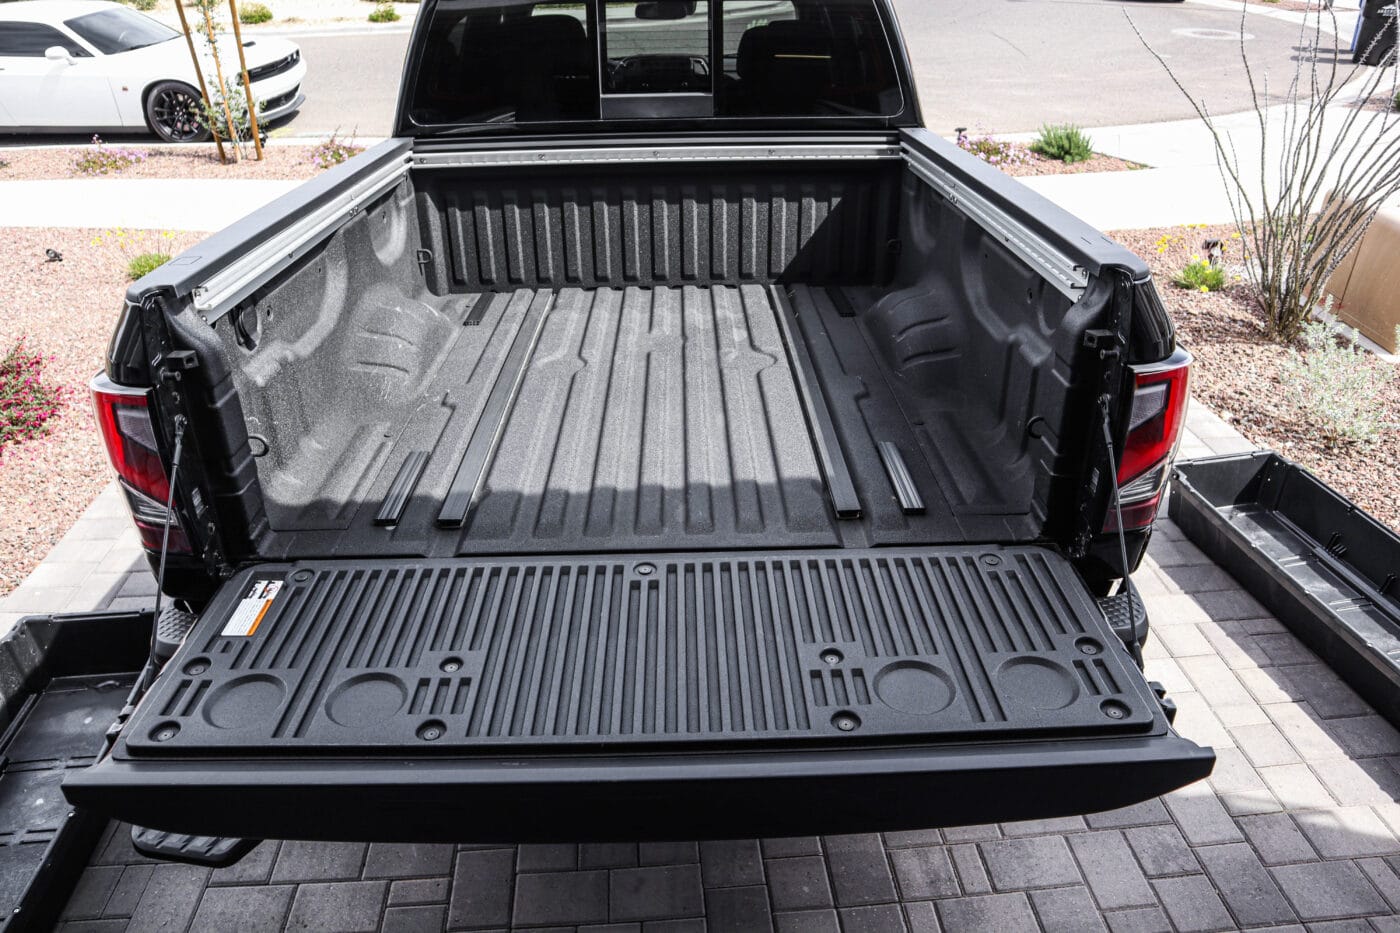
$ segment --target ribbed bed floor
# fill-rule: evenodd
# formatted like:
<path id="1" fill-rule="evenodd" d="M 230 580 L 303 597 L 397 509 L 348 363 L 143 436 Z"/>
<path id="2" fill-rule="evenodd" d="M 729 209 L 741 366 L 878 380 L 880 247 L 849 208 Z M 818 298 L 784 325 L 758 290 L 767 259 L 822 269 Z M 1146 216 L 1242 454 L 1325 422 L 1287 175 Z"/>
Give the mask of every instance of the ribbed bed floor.
<path id="1" fill-rule="evenodd" d="M 356 437 L 331 471 L 303 471 L 292 496 L 269 502 L 274 554 L 333 554 L 373 535 L 376 552 L 431 555 L 854 545 L 966 540 L 935 480 L 916 434 L 886 383 L 855 318 L 843 313 L 860 295 L 797 287 L 786 294 L 754 284 L 734 287 L 527 290 L 469 296 L 452 311 L 463 323 L 414 398 L 393 420 L 355 426 Z M 827 454 L 847 470 L 861 515 L 840 520 L 822 459 L 824 440 Z M 903 506 L 889 468 L 891 456 L 909 470 Z M 822 405 L 830 412 L 827 434 L 812 416 Z M 461 523 L 443 517 L 455 501 Z"/>

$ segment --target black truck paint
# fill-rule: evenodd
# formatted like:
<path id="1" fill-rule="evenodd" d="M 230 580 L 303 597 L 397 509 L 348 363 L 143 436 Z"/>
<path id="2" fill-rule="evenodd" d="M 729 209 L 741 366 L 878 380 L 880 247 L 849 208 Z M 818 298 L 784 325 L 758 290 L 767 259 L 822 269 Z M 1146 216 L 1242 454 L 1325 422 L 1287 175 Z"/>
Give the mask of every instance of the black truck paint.
<path id="1" fill-rule="evenodd" d="M 1174 332 L 1140 258 L 922 127 L 907 61 L 886 1 L 802 0 L 789 23 L 745 44 L 711 78 L 712 101 L 657 93 L 624 102 L 577 88 L 578 62 L 549 71 L 544 108 L 571 118 L 445 126 L 416 120 L 421 66 L 450 14 L 477 29 L 478 0 L 428 0 L 409 49 L 396 136 L 224 230 L 132 286 L 108 356 L 107 379 L 147 395 L 166 469 L 179 435 L 175 506 L 190 552 L 168 555 L 164 590 L 201 616 L 104 759 L 64 784 L 70 801 L 162 830 L 259 837 L 411 839 L 682 838 L 907 828 L 1094 811 L 1145 799 L 1208 775 L 1214 754 L 1180 738 L 1095 601 L 1140 561 L 1150 531 L 1128 532 L 1126 569 L 1117 536 L 1102 534 L 1114 492 L 1102 423 L 1119 449 L 1127 432 L 1134 366 L 1172 357 Z M 849 6 L 859 36 L 881 27 L 899 93 L 859 114 L 752 115 L 770 103 L 742 83 L 766 59 L 841 63 L 842 25 L 821 26 Z M 596 5 L 579 26 L 550 20 L 560 43 L 600 32 Z M 674 61 L 647 61 L 643 84 L 675 73 Z M 709 41 L 733 45 L 716 4 Z M 491 28 L 517 22 L 517 3 L 487 16 Z"/>

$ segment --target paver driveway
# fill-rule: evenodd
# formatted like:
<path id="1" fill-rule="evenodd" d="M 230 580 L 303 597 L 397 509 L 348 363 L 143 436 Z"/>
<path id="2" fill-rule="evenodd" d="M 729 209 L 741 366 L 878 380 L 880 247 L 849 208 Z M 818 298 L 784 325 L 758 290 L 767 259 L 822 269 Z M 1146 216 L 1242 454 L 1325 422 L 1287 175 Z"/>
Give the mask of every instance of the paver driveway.
<path id="1" fill-rule="evenodd" d="M 62 931 L 249 930 L 405 931 L 543 927 L 588 930 L 998 930 L 1212 930 L 1305 924 L 1314 929 L 1400 929 L 1400 804 L 1400 735 L 1167 521 L 1163 523 L 1138 581 L 1154 621 L 1147 673 L 1165 684 L 1180 707 L 1179 730 L 1216 748 L 1220 760 L 1211 780 L 1136 807 L 1089 817 L 879 835 L 675 844 L 476 846 L 422 846 L 265 842 L 240 865 L 220 871 L 148 861 L 132 852 L 125 827 L 111 826 L 65 911 Z"/>

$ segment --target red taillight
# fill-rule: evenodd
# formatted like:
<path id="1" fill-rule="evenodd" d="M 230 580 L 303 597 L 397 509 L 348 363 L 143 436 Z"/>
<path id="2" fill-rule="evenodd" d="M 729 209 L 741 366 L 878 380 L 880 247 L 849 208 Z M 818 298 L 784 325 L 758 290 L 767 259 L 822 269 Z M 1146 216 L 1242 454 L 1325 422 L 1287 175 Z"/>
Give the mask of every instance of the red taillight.
<path id="1" fill-rule="evenodd" d="M 1127 530 L 1146 528 L 1155 520 L 1185 420 L 1188 398 L 1188 385 L 1191 356 L 1180 348 L 1163 363 L 1133 368 L 1135 383 L 1128 430 L 1118 472 L 1119 492 L 1123 528 Z M 1111 533 L 1118 530 L 1118 511 L 1110 508 L 1104 530 Z"/>
<path id="2" fill-rule="evenodd" d="M 144 547 L 153 551 L 160 550 L 169 524 L 169 551 L 189 553 L 189 545 L 176 516 L 166 510 L 170 489 L 169 479 L 160 456 L 148 404 L 148 391 L 117 386 L 100 373 L 91 383 L 96 416 L 111 463 L 118 476 Z"/>

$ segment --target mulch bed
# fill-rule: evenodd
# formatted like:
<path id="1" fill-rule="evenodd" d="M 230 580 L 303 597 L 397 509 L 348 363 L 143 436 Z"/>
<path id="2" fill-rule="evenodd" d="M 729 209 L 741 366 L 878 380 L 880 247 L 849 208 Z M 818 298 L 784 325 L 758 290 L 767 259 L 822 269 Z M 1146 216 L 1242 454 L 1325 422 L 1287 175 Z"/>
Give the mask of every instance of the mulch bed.
<path id="1" fill-rule="evenodd" d="M 1202 244 L 1207 239 L 1229 240 L 1234 226 L 1195 227 L 1122 231 L 1108 234 L 1147 260 L 1157 280 L 1157 287 L 1174 319 L 1179 340 L 1195 357 L 1191 392 L 1254 443 L 1273 449 L 1303 464 L 1384 523 L 1400 530 L 1400 429 L 1389 430 L 1369 445 L 1332 440 L 1290 398 L 1283 369 L 1291 350 L 1267 336 L 1263 320 L 1242 284 L 1234 284 L 1224 291 L 1205 294 L 1175 287 L 1170 277 L 1203 251 Z M 1382 403 L 1386 411 L 1400 415 L 1400 369 L 1369 356 L 1365 364 L 1390 370 L 1394 375 Z M 1227 267 L 1241 258 L 1237 240 L 1225 259 Z M 1163 236 L 1174 238 L 1160 251 Z"/>
<path id="2" fill-rule="evenodd" d="M 42 559 L 113 476 L 95 425 L 87 388 L 90 378 L 103 367 L 105 352 L 128 284 L 125 271 L 129 256 L 123 250 L 157 249 L 174 254 L 195 244 L 203 235 L 183 233 L 165 237 L 157 233 L 137 234 L 128 247 L 118 247 L 110 234 L 101 242 L 93 244 L 106 231 L 77 229 L 3 228 L 0 237 L 6 245 L 0 259 L 0 355 L 24 335 L 27 348 L 55 357 L 43 369 L 44 382 L 68 388 L 67 397 L 44 437 L 0 449 L 0 596 L 12 591 Z M 46 247 L 62 253 L 62 262 L 46 262 Z"/>
<path id="3" fill-rule="evenodd" d="M 161 146 L 146 144 L 113 143 L 106 147 L 110 150 L 126 150 L 145 154 L 146 158 L 117 172 L 100 175 L 86 175 L 74 171 L 74 161 L 95 150 L 91 146 L 41 148 L 0 148 L 0 162 L 9 163 L 0 168 L 0 181 L 85 178 L 186 178 L 294 180 L 310 178 L 322 171 L 310 162 L 313 146 L 293 145 L 268 145 L 264 147 L 265 159 L 258 161 L 251 158 L 230 164 L 220 164 L 213 143 L 181 146 Z"/>
<path id="4" fill-rule="evenodd" d="M 1108 155 L 1096 154 L 1087 161 L 1071 164 L 1031 153 L 1031 162 L 1001 166 L 1007 174 L 1019 177 L 1141 170 L 1147 166 Z"/>

